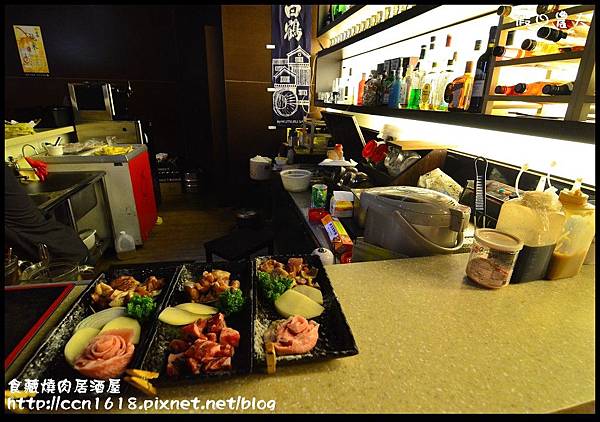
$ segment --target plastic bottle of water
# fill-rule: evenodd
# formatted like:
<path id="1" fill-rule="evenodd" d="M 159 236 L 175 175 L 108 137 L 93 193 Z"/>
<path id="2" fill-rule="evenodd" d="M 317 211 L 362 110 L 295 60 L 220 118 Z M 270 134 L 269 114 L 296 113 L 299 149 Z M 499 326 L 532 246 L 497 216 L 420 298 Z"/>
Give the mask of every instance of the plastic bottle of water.
<path id="1" fill-rule="evenodd" d="M 117 258 L 120 260 L 125 260 L 133 258 L 135 255 L 136 249 L 134 237 L 121 230 L 116 242 L 116 246 Z"/>

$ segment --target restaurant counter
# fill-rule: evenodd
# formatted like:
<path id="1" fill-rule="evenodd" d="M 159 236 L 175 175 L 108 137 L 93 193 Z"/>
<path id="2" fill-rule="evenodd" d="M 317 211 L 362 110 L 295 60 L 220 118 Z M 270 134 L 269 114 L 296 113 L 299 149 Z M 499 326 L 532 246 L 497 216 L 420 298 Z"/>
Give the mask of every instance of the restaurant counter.
<path id="1" fill-rule="evenodd" d="M 159 399 L 227 399 L 240 396 L 250 400 L 276 400 L 276 412 L 293 413 L 365 412 L 386 413 L 443 413 L 447 412 L 490 413 L 541 413 L 563 411 L 582 405 L 587 412 L 595 410 L 595 285 L 594 266 L 584 266 L 580 275 L 569 279 L 520 283 L 494 291 L 478 287 L 464 277 L 468 254 L 451 255 L 325 266 L 354 336 L 360 353 L 355 356 L 317 363 L 280 366 L 274 376 L 260 373 L 219 381 L 159 389 Z"/>

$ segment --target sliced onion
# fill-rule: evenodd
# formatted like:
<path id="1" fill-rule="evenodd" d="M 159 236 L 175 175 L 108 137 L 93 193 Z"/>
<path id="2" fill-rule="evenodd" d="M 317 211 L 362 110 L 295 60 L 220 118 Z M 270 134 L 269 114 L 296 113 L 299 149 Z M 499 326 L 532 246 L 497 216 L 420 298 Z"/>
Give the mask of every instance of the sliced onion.
<path id="1" fill-rule="evenodd" d="M 100 330 L 110 321 L 116 318 L 126 315 L 126 307 L 113 307 L 95 313 L 91 315 L 84 319 L 76 326 L 75 331 L 85 327 L 91 327 Z"/>

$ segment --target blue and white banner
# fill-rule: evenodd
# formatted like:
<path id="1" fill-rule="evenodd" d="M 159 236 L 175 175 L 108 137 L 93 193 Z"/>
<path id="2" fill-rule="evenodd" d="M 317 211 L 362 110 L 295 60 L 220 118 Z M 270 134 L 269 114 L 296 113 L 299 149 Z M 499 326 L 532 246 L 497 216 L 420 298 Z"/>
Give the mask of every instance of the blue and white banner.
<path id="1" fill-rule="evenodd" d="M 272 43 L 276 46 L 272 53 L 272 78 L 274 90 L 273 97 L 273 119 L 276 126 L 283 127 L 296 127 L 301 125 L 309 110 L 310 98 L 311 68 L 310 63 L 311 32 L 312 28 L 311 21 L 311 5 L 272 5 Z"/>

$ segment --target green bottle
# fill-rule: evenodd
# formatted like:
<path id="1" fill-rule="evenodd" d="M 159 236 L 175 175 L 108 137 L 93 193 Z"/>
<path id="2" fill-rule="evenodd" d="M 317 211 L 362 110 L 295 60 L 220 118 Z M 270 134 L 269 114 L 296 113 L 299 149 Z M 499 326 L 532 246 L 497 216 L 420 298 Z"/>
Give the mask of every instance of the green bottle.
<path id="1" fill-rule="evenodd" d="M 419 110 L 419 106 L 421 97 L 421 75 L 419 69 L 419 63 L 417 63 L 414 70 L 412 74 L 412 80 L 410 89 L 410 93 L 408 95 L 408 101 L 407 108 L 412 109 Z"/>

